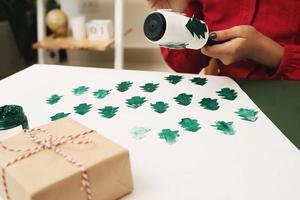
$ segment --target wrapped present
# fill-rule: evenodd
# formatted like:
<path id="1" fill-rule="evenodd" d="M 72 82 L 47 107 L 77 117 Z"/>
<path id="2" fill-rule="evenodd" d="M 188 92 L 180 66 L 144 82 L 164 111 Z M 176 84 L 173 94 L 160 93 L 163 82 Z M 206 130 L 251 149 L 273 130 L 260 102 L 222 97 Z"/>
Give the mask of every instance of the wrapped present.
<path id="1" fill-rule="evenodd" d="M 0 143 L 0 194 L 4 200 L 102 200 L 117 199 L 129 193 L 133 190 L 133 184 L 129 156 L 129 152 L 125 149 L 77 122 L 69 118 L 63 118 L 36 129 L 28 130 L 6 140 Z"/>

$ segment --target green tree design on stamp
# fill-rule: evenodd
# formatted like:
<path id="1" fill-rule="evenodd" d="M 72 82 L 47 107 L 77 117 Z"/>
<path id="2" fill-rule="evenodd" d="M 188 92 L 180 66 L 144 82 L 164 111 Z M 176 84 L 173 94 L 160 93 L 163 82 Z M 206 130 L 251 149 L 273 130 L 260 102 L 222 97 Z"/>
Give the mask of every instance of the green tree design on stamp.
<path id="1" fill-rule="evenodd" d="M 176 98 L 175 96 L 174 98 L 178 104 L 185 106 L 187 106 L 191 103 L 193 95 L 184 93 L 179 94 Z"/>
<path id="2" fill-rule="evenodd" d="M 182 126 L 181 127 L 188 131 L 193 132 L 197 132 L 200 128 L 201 130 L 201 127 L 199 123 L 198 124 L 198 120 L 189 118 L 184 118 L 178 123 Z"/>
<path id="3" fill-rule="evenodd" d="M 124 92 L 130 89 L 130 88 L 133 84 L 133 82 L 128 81 L 124 81 L 120 83 L 119 83 L 116 87 L 119 92 Z"/>
<path id="4" fill-rule="evenodd" d="M 135 127 L 130 130 L 130 134 L 131 134 L 133 138 L 139 140 L 144 138 L 151 129 L 150 129 L 143 127 Z"/>
<path id="5" fill-rule="evenodd" d="M 145 97 L 137 96 L 135 96 L 131 98 L 126 100 L 126 103 L 128 107 L 133 108 L 137 108 L 141 106 L 147 101 Z"/>
<path id="6" fill-rule="evenodd" d="M 192 18 L 189 19 L 186 25 L 186 27 L 190 32 L 193 36 L 194 38 L 195 36 L 196 35 L 200 40 L 200 35 L 204 40 L 205 38 L 205 33 L 207 32 L 207 28 L 206 25 L 199 20 L 197 20 L 193 15 Z"/>
<path id="7" fill-rule="evenodd" d="M 236 99 L 238 95 L 237 96 L 237 92 L 233 89 L 227 88 L 222 88 L 221 90 L 216 92 L 218 95 L 219 96 L 223 98 L 224 99 L 231 100 L 231 101 Z"/>
<path id="8" fill-rule="evenodd" d="M 161 114 L 165 112 L 166 112 L 169 107 L 168 103 L 162 102 L 163 101 L 159 101 L 153 104 L 151 104 L 152 109 L 156 112 Z"/>
<path id="9" fill-rule="evenodd" d="M 238 114 L 239 117 L 241 117 L 241 119 L 247 121 L 254 122 L 256 121 L 258 117 L 257 118 L 258 111 L 256 111 L 252 109 L 249 109 L 241 108 L 236 112 L 234 113 Z"/>
<path id="10" fill-rule="evenodd" d="M 53 121 L 69 116 L 67 115 L 70 115 L 70 113 L 59 112 L 61 113 L 58 113 L 50 117 L 52 122 Z"/>
<path id="11" fill-rule="evenodd" d="M 55 94 L 53 95 L 49 98 L 47 100 L 47 104 L 53 105 L 54 104 L 58 103 L 59 101 L 63 96 L 62 96 Z"/>
<path id="12" fill-rule="evenodd" d="M 183 78 L 182 76 L 176 75 L 170 75 L 167 77 L 165 77 L 165 81 L 166 79 L 169 83 L 173 84 L 176 84 L 180 82 Z"/>
<path id="13" fill-rule="evenodd" d="M 73 89 L 73 94 L 77 96 L 85 94 L 89 89 L 89 87 L 84 86 L 80 86 L 78 87 Z"/>
<path id="14" fill-rule="evenodd" d="M 188 44 L 184 43 L 164 43 L 166 44 L 162 44 L 159 46 L 171 49 L 185 49 Z"/>
<path id="15" fill-rule="evenodd" d="M 110 94 L 111 90 L 108 90 L 100 89 L 98 90 L 93 93 L 96 98 L 98 99 L 102 99 L 106 97 L 106 96 Z"/>
<path id="16" fill-rule="evenodd" d="M 218 121 L 213 125 L 211 126 L 215 127 L 218 131 L 219 129 L 223 134 L 228 135 L 234 135 L 235 133 L 235 131 L 233 127 L 233 122 Z"/>
<path id="17" fill-rule="evenodd" d="M 144 91 L 147 92 L 153 92 L 158 89 L 159 84 L 150 83 L 146 83 L 145 85 L 139 87 Z"/>
<path id="18" fill-rule="evenodd" d="M 74 107 L 74 109 L 75 113 L 76 113 L 80 115 L 84 115 L 89 112 L 92 107 L 92 106 L 91 104 L 81 103 L 83 104 L 79 104 L 79 105 Z"/>
<path id="19" fill-rule="evenodd" d="M 217 99 L 205 98 L 204 98 L 198 103 L 205 109 L 214 111 L 219 109 L 219 105 L 217 101 Z"/>
<path id="20" fill-rule="evenodd" d="M 119 107 L 107 106 L 106 106 L 103 108 L 98 109 L 99 111 L 99 115 L 100 113 L 102 117 L 107 118 L 109 119 L 113 117 L 117 114 Z"/>
<path id="21" fill-rule="evenodd" d="M 178 134 L 179 131 L 177 130 L 173 131 L 169 129 L 163 129 L 159 134 L 160 139 L 166 140 L 165 141 L 169 144 L 173 144 L 177 142 L 177 138 L 181 135 Z"/>
<path id="22" fill-rule="evenodd" d="M 196 77 L 192 79 L 191 78 L 191 82 L 197 85 L 203 86 L 204 85 L 207 83 L 207 78 Z"/>

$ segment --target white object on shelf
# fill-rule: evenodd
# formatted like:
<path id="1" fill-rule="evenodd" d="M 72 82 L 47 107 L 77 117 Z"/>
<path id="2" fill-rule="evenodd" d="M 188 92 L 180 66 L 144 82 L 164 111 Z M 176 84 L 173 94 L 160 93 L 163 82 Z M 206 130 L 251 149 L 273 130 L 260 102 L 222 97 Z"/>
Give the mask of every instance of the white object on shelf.
<path id="1" fill-rule="evenodd" d="M 98 41 L 102 41 L 111 39 L 113 37 L 113 33 L 112 20 L 104 20 L 96 19 L 98 20 L 93 20 L 89 21 L 86 25 L 88 40 Z"/>
<path id="2" fill-rule="evenodd" d="M 79 16 L 71 18 L 70 23 L 71 25 L 72 35 L 75 40 L 81 40 L 86 39 L 86 35 L 85 22 L 85 16 L 81 15 L 82 16 Z"/>

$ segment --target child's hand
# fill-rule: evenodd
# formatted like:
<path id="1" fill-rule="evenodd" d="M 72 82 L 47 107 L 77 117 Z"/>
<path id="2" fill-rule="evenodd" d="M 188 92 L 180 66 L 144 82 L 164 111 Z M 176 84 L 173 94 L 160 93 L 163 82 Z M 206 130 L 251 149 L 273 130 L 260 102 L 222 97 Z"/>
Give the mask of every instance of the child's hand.
<path id="1" fill-rule="evenodd" d="M 173 9 L 175 11 L 180 12 L 184 12 L 187 4 L 186 5 L 186 0 L 147 0 L 150 7 L 150 8 L 155 10 L 158 9 Z"/>
<path id="2" fill-rule="evenodd" d="M 253 26 L 245 25 L 237 26 L 232 28 L 215 32 L 210 34 L 211 39 L 218 41 L 224 41 L 224 43 L 205 47 L 201 49 L 201 52 L 207 56 L 221 60 L 223 64 L 228 65 L 243 60 L 250 59 L 265 65 L 271 67 L 275 68 L 279 66 L 281 58 L 284 52 L 284 48 L 280 45 L 268 37 L 257 31 Z"/>

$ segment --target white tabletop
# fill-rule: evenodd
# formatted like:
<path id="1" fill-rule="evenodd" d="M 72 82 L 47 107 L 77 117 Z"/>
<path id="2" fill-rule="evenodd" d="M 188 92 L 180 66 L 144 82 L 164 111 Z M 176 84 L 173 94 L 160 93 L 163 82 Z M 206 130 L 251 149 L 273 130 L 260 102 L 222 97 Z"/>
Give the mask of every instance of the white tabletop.
<path id="1" fill-rule="evenodd" d="M 50 122 L 50 116 L 60 112 L 70 113 L 70 117 L 98 131 L 103 135 L 129 149 L 130 153 L 135 188 L 134 192 L 123 198 L 140 200 L 167 199 L 244 200 L 264 200 L 268 199 L 277 200 L 300 200 L 299 184 L 300 176 L 300 154 L 298 150 L 260 110 L 232 79 L 223 77 L 206 76 L 207 82 L 204 86 L 193 84 L 190 80 L 198 76 L 185 74 L 175 74 L 183 76 L 182 81 L 176 84 L 172 84 L 165 80 L 167 73 L 101 69 L 42 65 L 34 65 L 12 76 L 0 81 L 0 105 L 11 104 L 22 105 L 28 117 L 30 126 L 34 127 Z M 254 122 L 242 120 L 235 112 L 240 108 L 250 108 L 258 111 L 258 119 Z M 178 124 L 182 118 L 197 119 L 201 127 L 197 132 L 186 131 Z M 235 135 L 226 135 L 212 126 L 217 121 L 233 122 Z M 220 108 L 216 111 L 206 110 L 199 105 L 199 101 L 205 97 L 217 98 Z M 169 144 L 158 135 L 163 129 L 179 130 L 179 136 L 174 144 Z M 110 105 L 119 107 L 118 113 L 111 119 L 104 118 L 98 113 L 98 109 Z M 126 100 L 134 96 L 141 96 L 147 98 L 145 104 L 137 109 L 126 107 Z M 238 97 L 233 101 L 223 99 L 215 92 L 227 87 L 237 91 Z M 193 94 L 191 105 L 186 106 L 178 105 L 173 98 L 182 93 Z M 160 114 L 153 111 L 150 104 L 159 101 L 168 102 L 169 106 L 167 112 Z M 129 132 L 134 127 L 143 127 L 151 129 L 142 139 L 135 139 Z M 82 116 L 74 113 L 74 107 L 81 103 L 93 104 L 90 112 Z M 134 84 L 127 92 L 120 92 L 115 89 L 116 85 L 123 81 L 130 81 Z M 158 89 L 152 93 L 143 92 L 140 87 L 146 83 L 159 83 Z M 109 95 L 102 99 L 96 99 L 92 94 L 99 89 L 106 89 L 111 90 Z M 89 86 L 88 92 L 80 96 L 73 95 L 72 89 L 80 86 Z M 53 93 L 63 96 L 57 104 L 49 105 L 46 101 Z"/>

